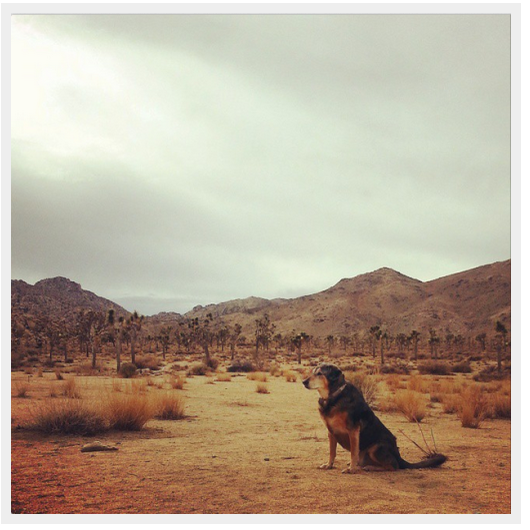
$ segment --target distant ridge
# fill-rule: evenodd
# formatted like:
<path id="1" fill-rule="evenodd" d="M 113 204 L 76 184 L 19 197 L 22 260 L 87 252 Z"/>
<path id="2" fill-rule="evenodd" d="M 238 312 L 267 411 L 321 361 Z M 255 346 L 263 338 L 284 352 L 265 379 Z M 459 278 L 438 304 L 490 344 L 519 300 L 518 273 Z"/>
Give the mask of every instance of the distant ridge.
<path id="1" fill-rule="evenodd" d="M 441 337 L 445 332 L 467 336 L 485 332 L 491 334 L 497 320 L 511 328 L 511 259 L 482 266 L 426 282 L 418 280 L 386 267 L 350 278 L 344 278 L 324 291 L 291 299 L 278 298 L 270 300 L 253 296 L 204 306 L 197 306 L 183 315 L 175 312 L 162 312 L 147 318 L 146 325 L 150 327 L 175 324 L 187 318 L 204 318 L 209 314 L 229 325 L 239 323 L 248 337 L 252 336 L 256 320 L 267 313 L 276 327 L 276 332 L 284 334 L 303 331 L 313 336 L 346 335 L 366 332 L 372 325 L 381 325 L 391 334 L 408 333 L 413 329 L 426 334 L 433 327 Z M 82 308 L 103 311 L 113 308 L 118 314 L 129 314 L 123 307 L 82 288 L 79 284 L 62 277 L 40 280 L 33 286 L 21 280 L 12 280 L 12 312 L 15 319 L 32 318 L 45 314 L 52 319 L 73 318 L 74 312 Z"/>

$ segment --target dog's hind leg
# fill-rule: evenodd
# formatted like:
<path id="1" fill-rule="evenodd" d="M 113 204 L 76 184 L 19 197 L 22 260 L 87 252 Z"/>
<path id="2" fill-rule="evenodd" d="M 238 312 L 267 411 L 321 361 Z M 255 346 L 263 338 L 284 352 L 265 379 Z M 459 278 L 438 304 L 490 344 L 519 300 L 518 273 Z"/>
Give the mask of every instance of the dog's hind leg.
<path id="1" fill-rule="evenodd" d="M 320 465 L 318 469 L 332 469 L 333 467 L 336 456 L 337 443 L 336 439 L 331 432 L 328 432 L 329 448 L 329 458 L 328 463 Z"/>
<path id="2" fill-rule="evenodd" d="M 381 466 L 382 470 L 386 470 L 393 471 L 398 470 L 400 466 L 398 461 L 394 454 L 390 451 L 388 447 L 383 445 L 380 445 L 375 448 L 370 453 L 371 458 L 376 462 L 378 466 Z"/>

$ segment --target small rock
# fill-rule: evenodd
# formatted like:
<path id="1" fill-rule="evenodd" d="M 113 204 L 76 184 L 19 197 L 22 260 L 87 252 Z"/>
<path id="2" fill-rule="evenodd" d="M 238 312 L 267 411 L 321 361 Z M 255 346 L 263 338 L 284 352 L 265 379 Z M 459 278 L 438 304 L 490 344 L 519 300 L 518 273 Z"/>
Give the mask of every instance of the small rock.
<path id="1" fill-rule="evenodd" d="M 81 452 L 86 452 L 107 451 L 116 451 L 119 449 L 116 447 L 114 447 L 106 445 L 99 441 L 94 441 L 96 442 L 92 442 L 85 445 L 81 448 Z"/>
<path id="2" fill-rule="evenodd" d="M 263 459 L 266 461 L 270 461 L 270 458 L 267 457 Z"/>

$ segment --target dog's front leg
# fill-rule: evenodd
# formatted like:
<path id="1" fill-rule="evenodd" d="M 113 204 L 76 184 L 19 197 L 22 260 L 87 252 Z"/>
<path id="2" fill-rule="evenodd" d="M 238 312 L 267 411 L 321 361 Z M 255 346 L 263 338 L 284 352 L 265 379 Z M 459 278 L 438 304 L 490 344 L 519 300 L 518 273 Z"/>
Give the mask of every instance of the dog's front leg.
<path id="1" fill-rule="evenodd" d="M 342 473 L 350 473 L 352 474 L 356 473 L 360 470 L 359 463 L 359 453 L 360 431 L 360 426 L 356 426 L 349 432 L 350 450 L 351 461 L 350 459 L 350 466 L 342 471 Z"/>
<path id="2" fill-rule="evenodd" d="M 331 432 L 328 432 L 329 448 L 329 459 L 328 463 L 320 465 L 318 469 L 332 469 L 333 467 L 336 456 L 337 443 L 336 439 Z"/>

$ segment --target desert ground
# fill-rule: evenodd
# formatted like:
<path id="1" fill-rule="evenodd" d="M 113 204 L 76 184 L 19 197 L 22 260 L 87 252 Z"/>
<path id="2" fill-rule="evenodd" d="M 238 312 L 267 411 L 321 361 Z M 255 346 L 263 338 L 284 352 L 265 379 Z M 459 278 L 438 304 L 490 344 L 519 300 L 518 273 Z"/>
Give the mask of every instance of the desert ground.
<path id="1" fill-rule="evenodd" d="M 349 514 L 508 514 L 511 508 L 510 420 L 485 414 L 478 428 L 463 428 L 460 415 L 445 405 L 444 393 L 476 385 L 471 373 L 431 374 L 370 374 L 376 393 L 374 404 L 376 413 L 397 437 L 402 456 L 413 463 L 424 456 L 412 440 L 424 447 L 425 443 L 417 423 L 392 406 L 397 392 L 416 389 L 427 407 L 420 424 L 427 443 L 449 458 L 440 468 L 386 472 L 364 471 L 353 475 L 340 473 L 350 460 L 347 452 L 339 447 L 335 469 L 322 470 L 317 467 L 327 461 L 328 449 L 327 431 L 317 412 L 318 392 L 305 389 L 301 379 L 321 358 L 307 358 L 299 366 L 294 358 L 276 362 L 274 371 L 226 374 L 229 359 L 208 375 L 189 375 L 190 368 L 201 358 L 189 356 L 178 358 L 171 356 L 158 370 L 144 372 L 131 379 L 118 378 L 111 370 L 111 360 L 104 362 L 98 371 L 82 370 L 75 364 L 48 369 L 27 368 L 12 372 L 12 514 L 115 514 L 119 513 L 224 514 L 344 513 Z M 139 431 L 109 430 L 93 436 L 47 434 L 28 428 L 40 407 L 48 403 L 68 402 L 104 403 L 116 396 L 136 395 L 150 401 L 163 394 L 178 395 L 184 405 L 185 417 L 177 420 L 149 419 Z M 484 396 L 509 391 L 509 382 L 479 383 Z M 361 373 L 369 358 L 348 358 L 333 361 Z M 119 450 L 100 452 L 80 452 L 84 445 L 97 440 Z M 70 380 L 75 380 L 75 396 L 65 398 L 63 390 Z M 172 388 L 171 379 L 179 376 L 183 388 Z M 256 392 L 259 384 L 264 392 Z"/>

